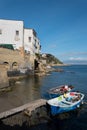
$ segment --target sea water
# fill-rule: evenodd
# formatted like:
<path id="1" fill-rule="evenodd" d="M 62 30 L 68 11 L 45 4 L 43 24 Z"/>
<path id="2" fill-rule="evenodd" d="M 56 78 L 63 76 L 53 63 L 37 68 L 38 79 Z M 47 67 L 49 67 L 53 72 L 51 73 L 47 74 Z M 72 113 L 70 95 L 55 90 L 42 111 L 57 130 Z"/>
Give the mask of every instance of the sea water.
<path id="1" fill-rule="evenodd" d="M 4 94 L 1 98 L 4 103 L 4 101 L 7 103 L 3 105 L 6 106 L 2 109 L 5 109 L 7 104 L 7 106 L 12 106 L 10 107 L 19 106 L 24 104 L 28 102 L 36 99 L 41 98 L 49 99 L 49 95 L 48 95 L 47 91 L 51 88 L 66 84 L 73 85 L 74 87 L 73 91 L 78 91 L 84 94 L 85 95 L 84 99 L 84 103 L 82 107 L 78 110 L 73 112 L 70 112 L 65 114 L 61 114 L 58 116 L 54 118 L 52 118 L 51 122 L 47 123 L 44 122 L 38 125 L 31 127 L 27 128 L 30 130 L 71 130 L 75 129 L 82 130 L 87 130 L 87 65 L 73 65 L 69 66 L 57 66 L 53 68 L 58 68 L 63 69 L 63 72 L 54 72 L 56 71 L 51 72 L 47 75 L 39 77 L 37 76 L 28 77 L 28 78 L 23 80 L 18 83 L 17 82 L 13 88 L 13 91 L 10 92 L 5 95 Z M 10 101 L 10 105 L 9 104 Z"/>

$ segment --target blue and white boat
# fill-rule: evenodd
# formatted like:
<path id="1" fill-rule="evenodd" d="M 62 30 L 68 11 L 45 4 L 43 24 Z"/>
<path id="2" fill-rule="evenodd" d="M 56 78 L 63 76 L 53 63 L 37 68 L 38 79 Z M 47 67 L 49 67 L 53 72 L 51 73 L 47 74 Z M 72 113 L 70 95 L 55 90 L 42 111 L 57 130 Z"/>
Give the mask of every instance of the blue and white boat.
<path id="1" fill-rule="evenodd" d="M 72 89 L 75 87 L 71 85 L 62 85 L 60 86 L 59 86 L 49 89 L 48 92 L 50 98 L 54 98 L 59 96 L 65 93 L 65 92 L 69 92 L 73 90 Z"/>
<path id="2" fill-rule="evenodd" d="M 47 105 L 49 109 L 51 115 L 55 116 L 56 115 L 61 113 L 66 112 L 73 110 L 74 110 L 80 107 L 81 104 L 83 104 L 84 94 L 77 92 L 68 92 L 66 95 L 68 96 L 62 95 L 60 96 L 49 100 L 47 101 Z"/>

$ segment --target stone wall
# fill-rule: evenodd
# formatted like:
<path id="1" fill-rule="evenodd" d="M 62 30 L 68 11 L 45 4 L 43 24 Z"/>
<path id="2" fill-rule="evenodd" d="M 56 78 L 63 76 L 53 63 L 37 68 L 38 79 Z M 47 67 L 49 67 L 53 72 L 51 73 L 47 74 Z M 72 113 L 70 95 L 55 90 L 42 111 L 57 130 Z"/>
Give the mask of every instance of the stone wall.
<path id="1" fill-rule="evenodd" d="M 9 82 L 7 74 L 7 70 L 2 66 L 0 64 L 0 89 L 5 88 L 3 87 L 8 87 L 9 86 Z"/>
<path id="2" fill-rule="evenodd" d="M 19 63 L 23 61 L 25 59 L 21 56 L 20 52 L 15 50 L 16 51 L 12 50 L 3 48 L 0 48 L 0 62 L 8 62 L 9 63 L 14 62 L 18 62 Z"/>
<path id="3" fill-rule="evenodd" d="M 31 54 L 31 57 L 30 55 L 26 56 L 25 54 L 25 57 L 23 53 L 23 55 L 21 54 L 22 52 L 23 51 L 13 50 L 2 48 L 0 48 L 0 62 L 1 64 L 6 63 L 8 63 L 8 69 L 12 69 L 12 65 L 15 63 L 17 63 L 18 68 L 20 68 L 22 66 L 23 67 L 24 65 L 24 68 L 26 63 L 28 67 L 28 62 L 30 66 L 31 64 L 33 68 L 34 64 L 34 58 Z"/>
<path id="4" fill-rule="evenodd" d="M 17 71 L 21 69 L 25 69 L 30 67 L 32 70 L 34 67 L 34 56 L 30 55 L 31 54 L 27 55 L 24 55 L 24 52 L 22 56 L 23 47 L 22 49 L 21 47 L 21 51 L 16 50 L 12 50 L 4 48 L 0 48 L 0 89 L 4 87 L 5 87 L 9 86 L 9 82 L 7 74 L 7 71 L 14 71 L 18 70 Z"/>

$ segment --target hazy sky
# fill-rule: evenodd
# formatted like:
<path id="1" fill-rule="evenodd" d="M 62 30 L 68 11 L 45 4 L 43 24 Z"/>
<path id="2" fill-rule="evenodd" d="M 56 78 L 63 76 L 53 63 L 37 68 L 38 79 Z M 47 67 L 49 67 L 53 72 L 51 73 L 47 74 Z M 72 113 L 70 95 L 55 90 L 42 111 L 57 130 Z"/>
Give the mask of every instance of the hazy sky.
<path id="1" fill-rule="evenodd" d="M 32 28 L 36 31 L 41 43 L 42 47 L 42 53 L 49 53 L 54 55 L 62 61 L 70 60 L 71 61 L 78 61 L 84 62 L 82 61 L 87 61 L 87 0 L 0 0 L 0 19 L 17 20 L 23 20 L 24 22 L 24 27 L 27 28 Z"/>

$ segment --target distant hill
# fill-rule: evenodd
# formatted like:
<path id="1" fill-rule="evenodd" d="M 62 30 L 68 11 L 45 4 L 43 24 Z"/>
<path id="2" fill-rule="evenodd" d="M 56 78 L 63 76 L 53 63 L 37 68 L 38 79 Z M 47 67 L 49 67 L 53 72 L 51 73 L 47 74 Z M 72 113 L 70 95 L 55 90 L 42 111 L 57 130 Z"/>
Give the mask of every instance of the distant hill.
<path id="1" fill-rule="evenodd" d="M 62 62 L 57 58 L 53 55 L 51 54 L 42 54 L 42 58 L 44 58 L 46 60 L 47 64 L 63 64 L 63 62 Z"/>

